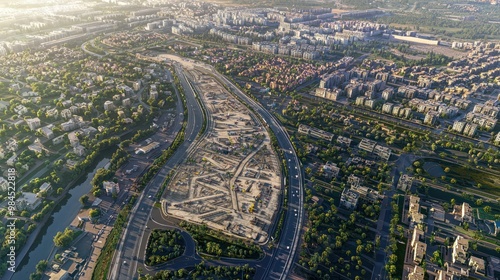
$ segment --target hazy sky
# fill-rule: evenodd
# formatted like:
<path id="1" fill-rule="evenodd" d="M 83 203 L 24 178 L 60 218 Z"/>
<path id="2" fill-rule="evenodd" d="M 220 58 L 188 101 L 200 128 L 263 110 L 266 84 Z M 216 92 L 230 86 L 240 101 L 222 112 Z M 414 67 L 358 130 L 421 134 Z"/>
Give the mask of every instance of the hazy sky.
<path id="1" fill-rule="evenodd" d="M 18 0 L 14 2 L 11 0 L 0 0 L 0 16 L 8 16 L 31 15 L 29 14 L 36 15 L 50 14 L 59 12 L 68 11 L 81 10 L 88 6 L 84 1 L 73 1 L 69 0 L 65 1 L 48 0 L 39 1 L 41 0 Z M 93 1 L 85 1 L 88 3 Z"/>

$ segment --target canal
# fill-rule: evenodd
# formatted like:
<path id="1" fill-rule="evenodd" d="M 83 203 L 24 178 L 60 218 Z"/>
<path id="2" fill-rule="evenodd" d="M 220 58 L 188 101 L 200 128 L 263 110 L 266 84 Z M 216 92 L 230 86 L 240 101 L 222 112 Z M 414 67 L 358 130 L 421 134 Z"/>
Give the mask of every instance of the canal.
<path id="1" fill-rule="evenodd" d="M 88 193 L 91 189 L 91 181 L 97 169 L 104 167 L 109 161 L 109 154 L 108 157 L 100 160 L 92 171 L 78 180 L 75 187 L 70 190 L 66 196 L 56 208 L 46 224 L 44 225 L 29 251 L 17 268 L 11 279 L 16 280 L 24 280 L 29 279 L 29 275 L 36 270 L 35 265 L 41 260 L 46 259 L 49 255 L 54 244 L 53 239 L 57 232 L 62 231 L 68 226 L 69 226 L 78 213 L 81 208 L 80 197 Z"/>

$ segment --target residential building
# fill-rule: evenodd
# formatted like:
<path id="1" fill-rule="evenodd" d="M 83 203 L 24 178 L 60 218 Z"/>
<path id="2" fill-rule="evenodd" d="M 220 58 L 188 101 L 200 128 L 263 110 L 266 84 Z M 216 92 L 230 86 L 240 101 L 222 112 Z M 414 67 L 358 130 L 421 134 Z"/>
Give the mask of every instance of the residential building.
<path id="1" fill-rule="evenodd" d="M 315 96 L 323 98 L 334 101 L 338 100 L 339 96 L 343 95 L 342 94 L 342 90 L 337 88 L 330 89 L 328 88 L 317 88 L 315 91 Z"/>
<path id="2" fill-rule="evenodd" d="M 45 149 L 42 143 L 41 143 L 39 138 L 36 138 L 33 144 L 30 144 L 28 147 L 28 149 L 35 152 L 36 153 L 43 153 L 41 152 Z"/>
<path id="3" fill-rule="evenodd" d="M 0 189 L 2 192 L 6 192 L 8 189 L 9 184 L 8 181 L 4 178 L 0 176 Z"/>
<path id="4" fill-rule="evenodd" d="M 356 187 L 360 186 L 361 180 L 361 179 L 353 174 L 351 174 L 348 178 L 348 179 L 347 183 L 352 187 Z"/>
<path id="5" fill-rule="evenodd" d="M 485 263 L 484 259 L 475 256 L 471 256 L 469 260 L 469 265 L 475 273 L 483 276 L 485 275 L 486 269 Z"/>
<path id="6" fill-rule="evenodd" d="M 21 196 L 16 200 L 16 204 L 15 205 L 18 211 L 26 210 L 31 211 L 35 209 L 39 206 L 41 202 L 41 198 L 39 197 L 35 194 L 27 192 L 22 192 Z"/>
<path id="7" fill-rule="evenodd" d="M 86 148 L 79 144 L 74 147 L 73 148 L 73 152 L 77 155 L 81 157 L 85 155 L 86 153 Z"/>
<path id="8" fill-rule="evenodd" d="M 45 182 L 40 186 L 39 191 L 37 194 L 38 197 L 42 197 L 42 193 L 45 192 L 43 193 L 49 194 L 52 189 L 52 187 L 50 183 L 46 182 Z"/>
<path id="9" fill-rule="evenodd" d="M 375 147 L 377 144 L 378 143 L 374 141 L 369 139 L 363 138 L 359 144 L 358 147 L 359 149 L 364 150 L 371 153 L 372 152 L 374 151 Z"/>
<path id="10" fill-rule="evenodd" d="M 436 203 L 432 203 L 431 205 L 432 205 L 429 211 L 430 213 L 433 217 L 433 219 L 438 221 L 445 222 L 445 216 L 446 214 L 444 208 L 440 205 Z"/>
<path id="11" fill-rule="evenodd" d="M 359 197 L 359 194 L 347 188 L 344 188 L 344 189 L 341 196 L 340 205 L 341 206 L 349 210 L 354 210 L 357 206 L 358 201 Z"/>
<path id="12" fill-rule="evenodd" d="M 16 140 L 12 138 L 11 138 L 7 140 L 6 146 L 7 150 L 15 152 L 16 151 L 20 148 L 19 147 L 17 140 Z"/>
<path id="13" fill-rule="evenodd" d="M 340 170 L 335 163 L 327 162 L 326 164 L 322 166 L 322 169 L 325 176 L 329 179 L 337 177 Z"/>
<path id="14" fill-rule="evenodd" d="M 467 203 L 465 202 L 460 205 L 455 205 L 452 214 L 454 214 L 456 219 L 462 222 L 475 223 L 473 208 Z"/>
<path id="15" fill-rule="evenodd" d="M 425 258 L 427 246 L 427 244 L 423 242 L 419 241 L 417 241 L 412 249 L 413 257 L 413 262 L 416 264 L 420 264 Z"/>
<path id="16" fill-rule="evenodd" d="M 394 94 L 394 88 L 390 87 L 386 88 L 382 93 L 382 98 L 387 101 L 392 99 L 392 98 Z"/>
<path id="17" fill-rule="evenodd" d="M 80 108 L 74 105 L 72 105 L 69 109 L 72 115 L 73 114 L 78 114 L 80 112 Z"/>
<path id="18" fill-rule="evenodd" d="M 400 176 L 397 187 L 402 190 L 405 191 L 410 190 L 412 186 L 413 181 L 413 177 L 410 176 L 406 174 L 404 174 Z"/>
<path id="19" fill-rule="evenodd" d="M 48 125 L 50 126 L 45 126 L 41 128 L 37 129 L 48 139 L 50 139 L 54 138 L 54 134 L 52 130 L 53 125 Z"/>
<path id="20" fill-rule="evenodd" d="M 392 114 L 395 116 L 399 116 L 400 112 L 403 108 L 403 107 L 399 105 L 395 105 L 392 110 Z"/>
<path id="21" fill-rule="evenodd" d="M 364 102 L 368 99 L 364 96 L 360 96 L 356 98 L 355 104 L 359 106 L 362 106 L 366 103 Z"/>
<path id="22" fill-rule="evenodd" d="M 76 132 L 71 132 L 70 134 L 69 132 L 67 136 L 71 146 L 74 147 L 78 146 L 80 144 L 79 139 Z"/>
<path id="23" fill-rule="evenodd" d="M 413 230 L 412 234 L 411 243 L 410 243 L 412 248 L 415 247 L 416 243 L 420 241 L 423 242 L 425 242 L 424 233 L 425 232 L 417 227 L 414 227 Z"/>
<path id="24" fill-rule="evenodd" d="M 104 110 L 109 111 L 114 109 L 115 107 L 114 103 L 112 102 L 114 101 L 105 101 L 104 106 Z"/>
<path id="25" fill-rule="evenodd" d="M 110 195 L 119 193 L 120 190 L 119 187 L 118 183 L 111 182 L 109 181 L 104 181 L 103 184 L 103 186 L 108 196 Z"/>
<path id="26" fill-rule="evenodd" d="M 392 103 L 385 103 L 382 107 L 382 112 L 385 113 L 390 114 L 392 112 L 394 104 Z"/>
<path id="27" fill-rule="evenodd" d="M 28 108 L 24 107 L 26 106 L 21 105 L 17 105 L 14 109 L 14 112 L 20 116 L 21 116 L 27 113 L 28 112 Z"/>
<path id="28" fill-rule="evenodd" d="M 359 200 L 360 200 L 364 203 L 377 203 L 380 198 L 380 196 L 378 192 L 370 188 L 362 186 L 352 186 L 350 190 L 356 192 L 359 196 Z"/>
<path id="29" fill-rule="evenodd" d="M 462 133 L 465 127 L 466 123 L 466 122 L 459 121 L 455 121 L 453 125 L 452 130 L 453 130 L 459 133 Z"/>
<path id="30" fill-rule="evenodd" d="M 439 113 L 436 111 L 431 110 L 427 112 L 424 119 L 424 123 L 430 125 L 434 125 L 438 119 Z"/>
<path id="31" fill-rule="evenodd" d="M 415 265 L 413 270 L 408 275 L 408 280 L 424 280 L 424 278 L 425 272 L 423 268 L 417 265 Z"/>
<path id="32" fill-rule="evenodd" d="M 68 121 L 60 124 L 61 128 L 61 130 L 66 132 L 69 131 L 73 130 L 77 128 L 77 123 L 72 119 L 71 119 Z"/>
<path id="33" fill-rule="evenodd" d="M 375 103 L 376 103 L 374 99 L 366 99 L 364 103 L 365 106 L 371 109 L 373 109 L 375 107 Z"/>
<path id="34" fill-rule="evenodd" d="M 27 119 L 25 120 L 27 124 L 31 131 L 34 131 L 41 126 L 41 122 L 39 118 L 33 118 L 31 119 Z"/>
<path id="35" fill-rule="evenodd" d="M 338 136 L 337 141 L 337 143 L 342 144 L 348 147 L 349 147 L 352 141 L 350 138 L 341 136 Z"/>
<path id="36" fill-rule="evenodd" d="M 457 236 L 453 244 L 452 258 L 452 262 L 455 263 L 465 264 L 467 260 L 467 255 L 468 247 L 469 245 L 468 240 L 461 236 Z"/>
<path id="37" fill-rule="evenodd" d="M 48 118 L 58 119 L 59 115 L 59 112 L 57 108 L 51 108 L 53 109 L 49 109 L 45 112 L 45 116 Z"/>
<path id="38" fill-rule="evenodd" d="M 55 145 L 57 145 L 65 141 L 64 140 L 65 135 L 61 135 L 57 137 L 53 139 L 52 138 L 52 143 Z"/>
<path id="39" fill-rule="evenodd" d="M 60 113 L 61 117 L 66 120 L 70 119 L 72 117 L 72 113 L 70 109 L 63 109 Z"/>
<path id="40" fill-rule="evenodd" d="M 436 280 L 458 280 L 459 278 L 459 277 L 452 274 L 453 273 L 448 273 L 447 271 L 443 270 L 438 270 Z"/>
<path id="41" fill-rule="evenodd" d="M 411 195 L 409 196 L 408 197 L 408 220 L 410 223 L 410 227 L 412 227 L 423 222 L 423 218 L 424 218 L 422 213 L 420 213 L 420 204 L 419 206 L 420 198 L 417 196 Z"/>
<path id="42" fill-rule="evenodd" d="M 125 107 L 129 107 L 131 106 L 131 102 L 130 98 L 127 98 L 122 100 L 122 105 Z"/>
<path id="43" fill-rule="evenodd" d="M 304 134 L 305 134 L 318 138 L 326 140 L 330 142 L 334 139 L 333 138 L 334 134 L 328 132 L 312 127 L 310 127 L 306 125 L 300 124 L 299 127 L 298 132 Z"/>
<path id="44" fill-rule="evenodd" d="M 6 162 L 8 166 L 14 166 L 17 161 L 17 155 L 15 152 Z"/>
<path id="45" fill-rule="evenodd" d="M 500 144 L 500 131 L 496 136 L 494 141 L 496 144 Z"/>
<path id="46" fill-rule="evenodd" d="M 392 153 L 390 149 L 390 148 L 379 145 L 376 145 L 373 151 L 373 153 L 380 157 L 382 159 L 387 160 L 385 161 L 389 160 L 390 157 Z"/>
<path id="47" fill-rule="evenodd" d="M 463 134 L 471 137 L 475 135 L 477 130 L 478 125 L 476 124 L 467 123 L 463 132 Z"/>

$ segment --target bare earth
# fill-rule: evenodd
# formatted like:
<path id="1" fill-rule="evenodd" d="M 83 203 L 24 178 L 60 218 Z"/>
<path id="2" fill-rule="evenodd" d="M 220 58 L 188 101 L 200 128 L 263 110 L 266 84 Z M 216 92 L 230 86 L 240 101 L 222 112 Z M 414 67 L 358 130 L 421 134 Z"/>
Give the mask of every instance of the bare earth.
<path id="1" fill-rule="evenodd" d="M 259 243 L 267 242 L 270 227 L 275 218 L 281 186 L 279 161 L 271 146 L 269 135 L 255 115 L 252 113 L 212 77 L 198 70 L 197 66 L 187 60 L 177 60 L 187 68 L 186 73 L 192 78 L 211 119 L 207 126 L 207 134 L 196 146 L 182 165 L 177 168 L 175 176 L 168 185 L 165 197 L 168 205 L 168 213 L 176 217 L 193 222 L 205 224 L 212 228 L 221 230 L 227 233 L 254 240 Z"/>

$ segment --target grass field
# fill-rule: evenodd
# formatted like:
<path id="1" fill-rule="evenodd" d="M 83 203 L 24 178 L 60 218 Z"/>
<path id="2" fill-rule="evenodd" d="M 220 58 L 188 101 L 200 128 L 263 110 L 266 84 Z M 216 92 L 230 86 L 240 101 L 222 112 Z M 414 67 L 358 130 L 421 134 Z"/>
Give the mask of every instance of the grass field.
<path id="1" fill-rule="evenodd" d="M 473 169 L 463 166 L 447 162 L 442 161 L 435 159 L 427 160 L 425 161 L 427 162 L 439 163 L 444 170 L 447 166 L 450 170 L 445 174 L 448 180 L 452 178 L 456 179 L 457 183 L 453 185 L 454 188 L 457 187 L 462 189 L 489 197 L 496 198 L 500 197 L 500 178 L 492 174 L 475 169 Z M 481 186 L 478 188 L 478 184 Z M 470 189 L 473 187 L 475 189 Z"/>
<path id="2" fill-rule="evenodd" d="M 402 243 L 400 242 L 397 243 L 397 249 L 396 253 L 397 257 L 396 268 L 397 266 L 396 275 L 402 275 L 403 273 L 404 264 L 405 254 L 406 248 L 407 238 L 403 238 Z"/>

